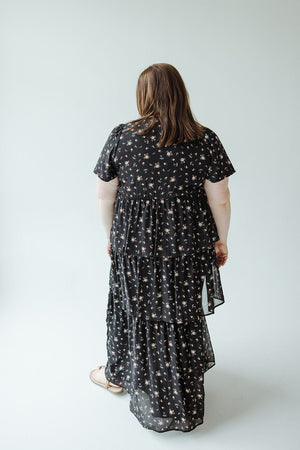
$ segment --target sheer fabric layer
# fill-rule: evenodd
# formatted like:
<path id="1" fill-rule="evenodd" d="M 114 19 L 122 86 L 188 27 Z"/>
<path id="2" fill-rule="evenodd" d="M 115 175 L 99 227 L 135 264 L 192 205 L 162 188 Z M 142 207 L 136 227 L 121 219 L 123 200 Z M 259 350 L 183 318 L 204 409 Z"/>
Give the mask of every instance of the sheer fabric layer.
<path id="1" fill-rule="evenodd" d="M 203 422 L 205 393 L 204 388 L 204 373 L 215 365 L 215 359 L 205 317 L 201 317 L 197 320 L 183 324 L 164 321 L 149 320 L 129 314 L 123 309 L 120 299 L 114 296 L 110 289 L 107 313 L 107 349 L 108 361 L 105 371 L 106 378 L 114 383 L 123 387 L 130 396 L 130 410 L 144 427 L 159 432 L 174 430 L 190 431 Z"/>

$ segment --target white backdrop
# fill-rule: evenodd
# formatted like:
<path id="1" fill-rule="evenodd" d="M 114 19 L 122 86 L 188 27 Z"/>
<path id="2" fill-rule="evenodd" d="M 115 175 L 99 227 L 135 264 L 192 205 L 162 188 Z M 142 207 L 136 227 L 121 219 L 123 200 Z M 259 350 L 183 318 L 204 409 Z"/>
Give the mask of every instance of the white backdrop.
<path id="1" fill-rule="evenodd" d="M 1 126 L 1 265 L 2 273 L 0 313 L 1 437 L 5 449 L 86 450 L 123 447 L 125 441 L 133 449 L 163 448 L 171 442 L 174 450 L 186 443 L 192 448 L 232 450 L 299 448 L 299 366 L 296 329 L 299 321 L 298 245 L 299 195 L 298 184 L 299 68 L 297 61 L 299 34 L 299 2 L 255 0 L 165 1 L 33 1 L 10 0 L 1 3 Z M 219 136 L 236 170 L 229 180 L 232 209 L 228 242 L 229 258 L 221 273 L 226 303 L 207 319 L 216 358 L 216 366 L 205 375 L 206 397 L 205 423 L 190 433 L 172 432 L 159 434 L 142 428 L 129 410 L 129 396 L 115 396 L 89 381 L 89 370 L 106 363 L 106 339 L 105 316 L 108 289 L 109 259 L 96 202 L 96 176 L 93 169 L 107 137 L 114 126 L 138 117 L 135 93 L 138 76 L 149 64 L 164 61 L 174 65 L 182 75 L 189 93 L 192 111 L 199 122 L 213 129 Z"/>

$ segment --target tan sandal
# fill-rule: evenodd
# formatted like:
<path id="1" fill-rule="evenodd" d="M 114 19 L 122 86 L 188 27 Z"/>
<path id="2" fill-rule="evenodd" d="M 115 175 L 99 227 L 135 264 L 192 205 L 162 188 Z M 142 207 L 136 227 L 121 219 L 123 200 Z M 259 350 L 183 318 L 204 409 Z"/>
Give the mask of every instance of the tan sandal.
<path id="1" fill-rule="evenodd" d="M 111 381 L 106 380 L 106 382 L 102 382 L 94 377 L 94 373 L 97 372 L 103 368 L 105 368 L 105 366 L 103 365 L 101 365 L 97 368 L 99 369 L 95 369 L 90 372 L 90 377 L 91 381 L 100 386 L 101 386 L 114 393 L 122 393 L 124 389 L 120 386 L 115 385 L 110 382 Z"/>

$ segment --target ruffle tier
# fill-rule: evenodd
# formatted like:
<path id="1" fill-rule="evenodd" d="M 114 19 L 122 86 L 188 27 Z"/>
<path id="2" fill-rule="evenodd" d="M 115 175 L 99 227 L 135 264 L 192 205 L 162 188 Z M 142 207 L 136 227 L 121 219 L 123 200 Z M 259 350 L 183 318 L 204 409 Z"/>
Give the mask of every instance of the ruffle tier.
<path id="1" fill-rule="evenodd" d="M 116 298 L 120 299 L 124 311 L 131 315 L 149 320 L 162 321 L 173 323 L 180 323 L 193 322 L 202 316 L 213 314 L 216 307 L 225 302 L 215 250 L 211 248 L 197 253 L 178 256 L 156 258 L 133 256 L 111 252 L 111 262 L 110 285 Z"/>
<path id="2" fill-rule="evenodd" d="M 107 325 L 107 352 L 108 360 L 105 371 L 106 378 L 113 383 L 123 387 L 130 396 L 130 410 L 144 427 L 159 432 L 174 430 L 189 431 L 203 423 L 205 394 L 204 387 L 204 373 L 215 365 L 215 358 L 207 326 L 205 317 L 201 317 L 199 321 L 182 324 L 159 321 L 148 320 L 130 315 L 122 309 L 122 303 L 119 298 L 114 296 L 110 289 L 106 321 Z"/>
<path id="3" fill-rule="evenodd" d="M 220 240 L 214 219 L 204 190 L 192 187 L 186 187 L 173 193 L 169 192 L 162 192 L 154 197 L 146 194 L 136 196 L 127 191 L 125 186 L 120 186 L 115 201 L 114 214 L 110 236 L 111 247 L 113 251 L 130 255 L 150 257 L 173 256 L 185 255 L 212 248 L 215 241 Z"/>

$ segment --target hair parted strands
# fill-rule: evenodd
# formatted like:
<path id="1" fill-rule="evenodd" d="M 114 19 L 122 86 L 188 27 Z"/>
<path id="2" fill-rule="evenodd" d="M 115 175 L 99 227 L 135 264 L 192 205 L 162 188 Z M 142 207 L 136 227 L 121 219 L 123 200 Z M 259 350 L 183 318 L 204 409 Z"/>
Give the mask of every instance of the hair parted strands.
<path id="1" fill-rule="evenodd" d="M 189 103 L 189 95 L 181 76 L 177 69 L 172 65 L 165 63 L 159 63 L 149 66 L 139 75 L 136 91 L 137 108 L 141 118 L 128 122 L 135 124 L 129 128 L 131 130 L 147 121 L 148 123 L 144 128 L 136 131 L 136 134 L 142 135 L 146 134 L 159 122 L 161 126 L 161 135 L 158 143 L 158 147 L 169 146 L 173 144 L 178 144 L 204 137 L 204 133 L 205 127 L 194 119 Z"/>

